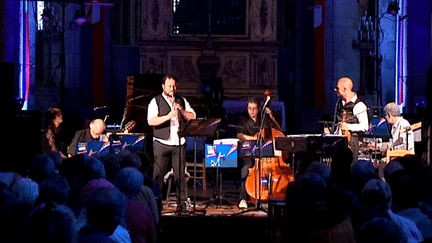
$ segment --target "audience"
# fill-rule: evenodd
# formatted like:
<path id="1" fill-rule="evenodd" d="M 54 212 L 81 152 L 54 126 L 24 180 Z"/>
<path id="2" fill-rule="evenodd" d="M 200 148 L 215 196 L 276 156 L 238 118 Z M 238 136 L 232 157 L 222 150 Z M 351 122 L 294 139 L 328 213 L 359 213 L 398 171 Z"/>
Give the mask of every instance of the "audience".
<path id="1" fill-rule="evenodd" d="M 125 194 L 128 200 L 127 202 L 126 219 L 127 227 L 131 235 L 132 240 L 136 243 L 152 243 L 156 242 L 156 228 L 151 210 L 145 205 L 141 203 L 134 199 L 138 194 L 140 192 L 143 185 L 143 177 L 142 173 L 135 168 L 129 167 L 121 169 L 116 178 L 116 184 L 119 189 Z"/>
<path id="2" fill-rule="evenodd" d="M 56 243 L 60 242 L 67 243 L 78 243 L 78 236 L 75 227 L 75 217 L 72 211 L 66 206 L 57 204 L 51 201 L 47 201 L 37 207 L 30 217 L 27 238 L 27 242 L 31 243 L 32 242 L 39 243 L 37 242 Z"/>
<path id="3" fill-rule="evenodd" d="M 37 183 L 39 183 L 43 180 L 52 176 L 55 174 L 55 170 L 54 163 L 50 157 L 48 155 L 44 154 L 39 154 L 32 159 L 30 163 L 29 173 L 29 177 Z"/>
<path id="4" fill-rule="evenodd" d="M 90 196 L 86 205 L 87 217 L 87 221 L 84 227 L 79 232 L 79 243 L 104 243 L 117 242 L 110 238 L 118 227 L 125 215 L 126 197 L 120 191 L 118 188 L 110 188 L 102 187 L 95 190 Z"/>
<path id="5" fill-rule="evenodd" d="M 57 154 L 38 154 L 29 163 L 28 176 L 17 173 L 3 166 L 0 169 L 0 234 L 3 242 L 108 242 L 137 243 L 142 242 L 153 243 L 157 241 L 160 214 L 162 209 L 161 196 L 157 182 L 147 175 L 151 166 L 150 156 L 143 152 L 135 153 L 125 150 L 118 154 L 88 157 L 78 155 L 62 160 Z M 432 166 L 422 166 L 417 156 L 409 155 L 394 159 L 383 168 L 383 178 L 379 179 L 378 172 L 371 161 L 353 161 L 351 150 L 342 148 L 332 159 L 330 167 L 307 156 L 300 162 L 295 175 L 295 181 L 288 185 L 284 210 L 283 240 L 293 242 L 359 242 L 432 242 Z"/>

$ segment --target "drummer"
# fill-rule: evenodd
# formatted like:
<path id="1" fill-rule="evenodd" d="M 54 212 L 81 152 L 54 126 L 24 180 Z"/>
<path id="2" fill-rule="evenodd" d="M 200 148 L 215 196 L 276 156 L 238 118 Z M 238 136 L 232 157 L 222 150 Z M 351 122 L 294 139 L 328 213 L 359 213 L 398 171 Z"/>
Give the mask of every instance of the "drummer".
<path id="1" fill-rule="evenodd" d="M 237 136 L 240 140 L 257 140 L 260 129 L 261 122 L 260 109 L 260 101 L 255 97 L 249 97 L 247 103 L 247 109 L 248 115 L 244 115 L 241 117 Z M 250 158 L 239 158 L 239 164 L 243 164 L 241 171 L 241 180 L 240 197 L 239 208 L 244 209 L 248 208 L 248 197 L 245 186 L 247 177 L 249 173 L 249 169 L 254 166 L 254 160 Z M 269 107 L 265 107 L 265 116 L 266 114 L 265 124 L 263 124 L 263 129 L 267 130 L 272 128 L 280 131 L 282 130 L 280 126 L 276 120 L 273 113 Z M 271 135 L 271 131 L 265 133 Z"/>

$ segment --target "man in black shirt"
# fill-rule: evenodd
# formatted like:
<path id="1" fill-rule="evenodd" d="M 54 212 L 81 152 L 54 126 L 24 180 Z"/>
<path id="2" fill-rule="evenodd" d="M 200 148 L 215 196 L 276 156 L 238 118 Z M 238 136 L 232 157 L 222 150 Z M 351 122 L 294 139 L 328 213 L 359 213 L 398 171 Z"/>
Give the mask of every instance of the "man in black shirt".
<path id="1" fill-rule="evenodd" d="M 260 129 L 261 121 L 260 112 L 260 103 L 258 99 L 254 97 L 249 97 L 247 105 L 248 116 L 242 116 L 240 122 L 240 127 L 238 131 L 237 138 L 243 141 L 246 140 L 257 140 Z M 241 171 L 241 178 L 240 199 L 239 208 L 247 208 L 247 198 L 248 198 L 245 187 L 246 180 L 249 173 L 249 169 L 253 167 L 254 163 L 253 158 L 243 158 L 238 162 L 243 163 Z M 265 111 L 267 117 L 264 124 L 263 123 L 263 128 L 265 131 L 263 138 L 267 138 L 271 137 L 271 128 L 274 128 L 280 131 L 282 130 L 276 120 L 271 110 L 266 106 Z"/>

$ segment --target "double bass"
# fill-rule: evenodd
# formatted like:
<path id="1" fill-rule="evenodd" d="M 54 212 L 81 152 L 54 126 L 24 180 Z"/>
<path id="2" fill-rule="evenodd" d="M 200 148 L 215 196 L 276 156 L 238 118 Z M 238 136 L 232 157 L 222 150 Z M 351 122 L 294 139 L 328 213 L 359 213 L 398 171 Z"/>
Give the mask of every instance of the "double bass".
<path id="1" fill-rule="evenodd" d="M 254 167 L 249 169 L 249 173 L 246 179 L 245 188 L 252 202 L 256 204 L 257 201 L 263 202 L 267 202 L 271 199 L 285 199 L 286 191 L 288 184 L 294 180 L 294 176 L 290 166 L 284 162 L 283 156 L 273 156 L 275 157 L 256 158 Z M 276 129 L 271 129 L 271 140 L 277 137 L 284 136 L 284 134 Z M 265 128 L 261 132 L 261 137 L 264 137 Z"/>

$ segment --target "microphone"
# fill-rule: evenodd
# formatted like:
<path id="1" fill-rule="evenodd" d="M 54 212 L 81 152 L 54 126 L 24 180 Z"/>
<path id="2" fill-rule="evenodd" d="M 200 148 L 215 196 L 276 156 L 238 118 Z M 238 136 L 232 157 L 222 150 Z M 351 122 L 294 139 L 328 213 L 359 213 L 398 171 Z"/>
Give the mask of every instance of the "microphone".
<path id="1" fill-rule="evenodd" d="M 271 98 L 271 96 L 268 96 L 267 95 L 266 100 L 263 106 L 263 109 L 267 106 Z"/>

